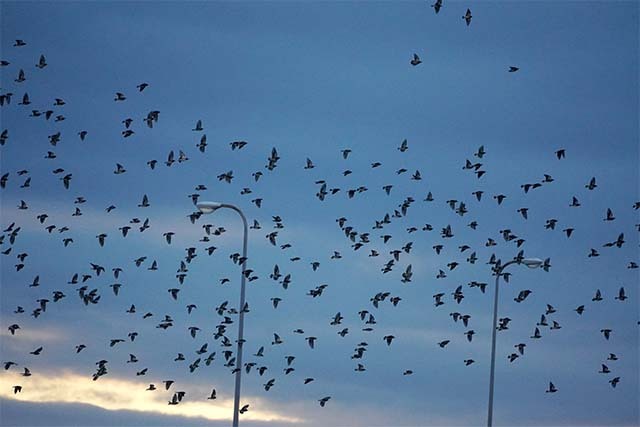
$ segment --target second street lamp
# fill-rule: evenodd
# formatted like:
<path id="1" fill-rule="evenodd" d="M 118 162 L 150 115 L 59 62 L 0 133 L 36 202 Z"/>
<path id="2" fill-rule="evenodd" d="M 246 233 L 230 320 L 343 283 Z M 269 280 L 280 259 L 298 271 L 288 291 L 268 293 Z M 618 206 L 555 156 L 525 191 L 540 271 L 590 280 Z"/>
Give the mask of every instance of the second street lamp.
<path id="1" fill-rule="evenodd" d="M 233 419 L 233 427 L 238 427 L 239 419 L 240 390 L 241 386 L 242 358 L 242 352 L 244 340 L 243 338 L 245 297 L 245 290 L 246 274 L 245 274 L 247 255 L 248 233 L 248 227 L 246 219 L 241 210 L 234 205 L 217 202 L 202 202 L 197 204 L 198 210 L 204 214 L 210 214 L 221 208 L 228 208 L 237 212 L 240 216 L 243 222 L 244 231 L 242 260 L 241 265 L 241 282 L 239 311 L 238 332 L 235 377 L 234 410 Z"/>
<path id="2" fill-rule="evenodd" d="M 548 269 L 548 261 L 543 261 L 537 258 L 530 258 L 522 259 L 518 258 L 508 262 L 496 269 L 496 275 L 494 301 L 492 332 L 491 364 L 490 373 L 489 397 L 488 410 L 488 418 L 487 423 L 488 427 L 492 427 L 493 409 L 494 380 L 495 374 L 495 361 L 496 341 L 498 306 L 498 300 L 499 280 L 505 269 L 512 264 L 522 264 L 533 269 L 543 266 L 543 268 Z"/>

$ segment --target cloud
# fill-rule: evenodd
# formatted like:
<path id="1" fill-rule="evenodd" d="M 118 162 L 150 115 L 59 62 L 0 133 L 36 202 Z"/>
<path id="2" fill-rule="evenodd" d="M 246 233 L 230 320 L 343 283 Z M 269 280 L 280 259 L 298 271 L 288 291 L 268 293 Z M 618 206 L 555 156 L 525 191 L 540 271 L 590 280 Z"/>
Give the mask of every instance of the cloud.
<path id="1" fill-rule="evenodd" d="M 40 327 L 42 328 L 35 329 L 29 328 L 26 332 L 23 328 L 16 331 L 15 335 L 12 335 L 8 329 L 0 330 L 0 337 L 5 345 L 11 342 L 19 341 L 21 343 L 48 343 L 52 342 L 59 343 L 67 340 L 67 334 L 58 328 L 48 327 Z M 10 322 L 4 321 L 4 325 Z"/>
<path id="2" fill-rule="evenodd" d="M 123 410 L 193 418 L 203 418 L 209 420 L 230 420 L 232 412 L 233 399 L 204 400 L 211 390 L 189 387 L 190 391 L 179 405 L 167 405 L 174 392 L 180 389 L 174 387 L 167 393 L 160 383 L 157 391 L 147 391 L 141 388 L 139 383 L 116 378 L 101 378 L 96 381 L 66 370 L 25 378 L 16 372 L 6 372 L 0 379 L 0 398 L 39 403 L 69 403 L 90 405 L 112 411 L 119 411 Z M 245 395 L 243 402 L 252 402 L 249 411 L 241 416 L 243 420 L 289 423 L 304 423 L 302 419 L 275 411 L 267 400 Z M 13 385 L 23 385 L 23 392 L 13 394 Z"/>

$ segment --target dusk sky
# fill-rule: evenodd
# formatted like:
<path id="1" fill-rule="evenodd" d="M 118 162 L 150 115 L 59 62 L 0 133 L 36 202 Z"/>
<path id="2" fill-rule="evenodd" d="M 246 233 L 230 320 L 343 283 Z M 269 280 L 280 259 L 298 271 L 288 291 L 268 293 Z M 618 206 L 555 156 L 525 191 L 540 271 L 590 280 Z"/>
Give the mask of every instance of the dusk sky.
<path id="1" fill-rule="evenodd" d="M 242 250 L 242 225 L 237 213 L 225 209 L 190 220 L 196 209 L 191 197 L 237 205 L 249 220 L 247 304 L 243 368 L 240 424 L 254 426 L 486 426 L 495 277 L 491 258 L 507 263 L 519 254 L 548 261 L 545 269 L 510 265 L 500 283 L 499 317 L 511 319 L 497 334 L 494 419 L 495 426 L 634 426 L 640 424 L 638 258 L 639 207 L 638 1 L 444 1 L 437 15 L 431 2 L 275 2 L 0 2 L 0 216 L 0 397 L 0 426 L 226 426 L 231 424 L 241 269 L 230 257 Z M 168 405 L 177 391 L 186 392 L 178 405 Z M 107 370 L 94 380 L 101 359 Z M 470 316 L 466 327 L 453 313 Z M 470 25 L 462 17 L 471 8 Z M 187 262 L 188 247 L 197 255 Z M 91 264 L 105 268 L 99 276 Z M 277 264 L 281 277 L 271 278 Z"/>

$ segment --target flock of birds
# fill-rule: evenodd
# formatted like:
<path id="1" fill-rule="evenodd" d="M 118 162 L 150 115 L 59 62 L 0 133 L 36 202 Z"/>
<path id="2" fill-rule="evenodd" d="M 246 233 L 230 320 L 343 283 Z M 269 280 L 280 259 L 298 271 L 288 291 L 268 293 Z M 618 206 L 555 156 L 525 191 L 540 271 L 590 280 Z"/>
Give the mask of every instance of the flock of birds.
<path id="1" fill-rule="evenodd" d="M 367 225 L 352 224 L 344 215 L 335 220 L 352 252 L 368 258 L 381 258 L 381 274 L 385 275 L 400 269 L 399 281 L 403 287 L 414 280 L 412 264 L 402 264 L 404 256 L 413 250 L 413 240 L 394 248 L 393 243 L 402 237 L 384 231 L 392 223 L 402 223 L 407 234 L 423 241 L 438 230 L 432 224 L 407 224 L 407 213 L 417 203 L 442 203 L 458 216 L 472 215 L 472 205 L 462 200 L 439 201 L 430 191 L 420 200 L 410 196 Z M 249 304 L 235 308 L 226 300 L 214 308 L 220 319 L 213 332 L 213 342 L 204 343 L 195 352 L 195 358 L 187 363 L 190 373 L 216 362 L 216 344 L 220 349 L 224 366 L 233 373 L 240 369 L 262 376 L 277 369 L 260 362 L 269 348 L 285 344 L 285 339 L 277 333 L 263 343 L 247 342 L 257 348 L 250 361 L 237 366 L 229 329 L 240 312 L 250 313 Z M 61 122 L 67 119 L 64 114 L 65 99 L 55 98 L 50 108 L 40 96 L 32 98 L 24 88 L 29 79 L 28 64 L 17 65 L 2 59 L 3 74 L 9 69 L 15 70 L 14 90 L 20 101 L 16 105 L 13 92 L 4 90 L 0 94 L 0 107 L 5 108 L 21 108 L 30 117 Z M 90 262 L 88 271 L 70 273 L 68 285 L 78 295 L 80 303 L 89 306 L 97 305 L 108 291 L 117 299 L 122 286 L 118 278 L 127 269 L 117 266 L 109 267 Z M 498 244 L 512 245 L 518 262 L 523 260 L 526 239 L 508 228 L 499 231 L 500 239 L 487 238 L 483 249 L 464 244 L 457 246 L 457 252 L 463 258 L 444 261 L 434 276 L 443 280 L 454 269 L 477 264 L 481 251 L 490 251 Z M 177 301 L 193 260 L 202 253 L 212 256 L 217 255 L 214 239 L 227 231 L 223 228 L 203 223 L 202 248 L 192 246 L 185 248 L 185 257 L 177 261 L 175 285 L 167 289 L 168 297 Z M 397 184 L 393 181 L 379 189 L 370 189 L 365 185 L 345 189 L 326 178 L 315 180 L 317 201 L 321 203 L 336 197 L 356 198 L 368 191 L 378 191 L 381 197 L 392 195 Z M 185 148 L 168 152 L 166 159 L 149 159 L 145 165 L 150 171 L 162 165 L 168 167 L 189 161 L 189 156 L 206 153 L 208 144 L 202 120 L 197 120 L 191 132 L 196 135 L 196 154 Z M 28 252 L 20 252 L 20 220 L 3 226 L 0 241 L 2 257 L 18 259 L 13 266 L 18 273 L 28 264 Z M 36 298 L 32 307 L 15 307 L 14 320 L 7 328 L 11 335 L 21 334 L 20 317 L 28 315 L 38 318 L 51 310 L 50 303 L 55 304 L 66 298 L 69 290 L 51 290 L 51 297 Z M 557 309 L 548 303 L 538 322 L 533 326 L 529 342 L 517 342 L 507 358 L 511 363 L 524 356 L 527 346 L 541 338 L 545 329 L 552 331 L 563 327 L 553 316 Z M 385 301 L 396 307 L 403 299 L 390 290 L 375 293 L 357 314 L 363 332 L 374 333 L 377 322 L 375 312 Z M 16 207 L 25 218 L 34 215 L 29 208 L 27 189 L 31 186 L 30 172 L 25 169 L 6 171 L 12 164 L 5 161 L 0 181 L 1 188 L 18 187 L 26 194 Z M 489 283 L 472 281 L 451 291 L 449 303 L 446 291 L 433 294 L 433 304 L 436 309 L 447 303 L 460 308 L 468 292 L 486 293 Z M 72 190 L 75 174 L 56 165 L 56 146 L 63 141 L 61 131 L 49 135 L 50 148 L 43 157 L 52 161 L 53 174 L 61 183 L 61 191 Z M 103 232 L 95 236 L 98 247 L 107 247 L 115 233 L 126 239 L 130 232 L 142 233 L 151 227 L 151 219 L 142 214 L 112 233 Z M 46 237 L 58 233 L 64 247 L 74 244 L 73 225 L 53 225 L 47 213 L 37 213 L 36 218 Z M 480 186 L 487 169 L 483 163 L 488 151 L 481 145 L 462 166 L 465 173 L 473 174 Z M 174 380 L 167 379 L 145 386 L 148 391 L 163 389 L 170 392 L 169 405 L 179 405 L 186 397 L 186 391 L 176 389 Z M 446 254 L 457 232 L 451 224 L 443 224 L 432 248 L 435 254 Z M 292 243 L 281 243 L 279 233 L 285 228 L 282 216 L 273 215 L 272 228 L 265 236 L 270 244 L 283 251 L 291 247 Z M 475 335 L 471 315 L 455 310 L 448 313 L 451 321 L 464 327 L 464 339 L 471 343 Z M 614 250 L 626 244 L 624 233 L 619 232 L 606 242 L 600 242 L 588 251 L 587 258 L 598 257 L 601 250 Z M 281 157 L 276 148 L 271 148 L 263 170 L 256 170 L 248 180 L 257 184 L 265 173 L 274 172 Z M 350 358 L 357 373 L 366 371 L 365 357 L 369 343 L 363 340 L 354 348 Z M 609 367 L 620 357 L 611 351 L 598 372 L 606 375 L 614 389 L 622 379 Z M 292 275 L 276 264 L 267 277 L 287 290 L 293 281 Z M 524 183 L 519 187 L 526 194 L 554 184 L 551 174 L 542 174 L 540 181 Z M 331 316 L 328 324 L 342 338 L 353 331 L 342 323 L 346 316 L 339 312 Z M 505 262 L 493 253 L 487 261 L 494 276 L 498 273 L 507 283 L 511 273 L 501 271 Z M 419 183 L 423 178 L 421 172 L 399 167 L 395 172 L 395 180 L 406 179 Z M 122 138 L 136 138 L 136 121 L 128 117 L 122 120 Z M 33 375 L 25 361 L 3 361 L 5 370 L 20 369 L 25 378 Z M 598 304 L 605 299 L 597 288 L 591 301 L 574 307 L 575 315 L 580 317 L 590 304 Z M 151 129 L 159 122 L 160 111 L 152 110 L 141 115 L 144 126 Z M 95 362 L 94 381 L 109 373 L 109 363 L 106 357 Z M 133 265 L 153 271 L 158 270 L 158 263 L 143 256 L 134 260 Z M 115 348 L 128 341 L 134 343 L 140 333 L 133 331 L 125 337 L 110 340 L 109 347 Z M 177 326 L 172 314 L 166 314 L 157 323 L 156 328 L 163 330 Z M 137 303 L 130 303 L 125 311 L 129 315 L 138 314 L 142 320 L 154 317 L 152 312 L 139 312 Z M 74 201 L 72 217 L 81 216 L 87 199 L 80 194 Z M 297 327 L 292 333 L 303 336 L 310 349 L 314 349 L 318 338 Z M 283 375 L 293 374 L 296 355 L 287 355 L 283 363 Z M 91 284 L 110 273 L 116 282 L 109 285 L 110 291 Z M 237 181 L 232 169 L 216 175 L 221 183 L 232 184 Z M 194 193 L 186 195 L 195 206 L 207 185 L 197 184 Z M 188 326 L 185 331 L 194 339 L 207 331 L 208 327 Z M 312 299 L 320 298 L 328 285 L 322 284 L 307 292 Z M 80 143 L 89 143 L 92 130 L 78 129 L 77 136 Z M 264 280 L 257 272 L 248 267 L 244 273 L 249 282 Z M 143 194 L 137 207 L 143 213 L 151 204 L 150 196 Z M 3 129 L 0 135 L 0 146 L 11 144 L 10 129 Z M 485 201 L 487 190 L 478 189 L 469 194 L 479 203 Z M 202 215 L 195 208 L 188 214 L 191 223 L 200 225 Z M 244 150 L 249 144 L 240 140 L 230 142 L 230 150 Z M 512 319 L 503 316 L 496 327 L 500 331 L 507 330 Z M 229 259 L 238 268 L 247 260 L 234 252 Z M 275 387 L 279 377 L 274 376 L 263 383 L 265 392 Z M 125 103 L 130 95 L 116 91 L 112 102 Z M 34 64 L 40 73 L 48 66 L 44 54 Z M 490 196 L 500 207 L 509 194 L 497 193 Z M 602 219 L 609 224 L 616 219 L 615 212 L 608 208 Z M 525 288 L 514 300 L 523 303 L 533 291 Z M 40 290 L 42 273 L 34 277 L 28 287 Z M 556 230 L 558 219 L 549 218 L 544 225 L 545 230 Z M 251 229 L 254 236 L 263 228 L 258 219 L 252 219 Z M 354 153 L 348 148 L 341 150 L 342 161 L 348 163 Z M 119 175 L 127 173 L 127 167 L 117 162 L 112 174 Z M 621 303 L 628 299 L 624 287 L 620 287 L 615 300 Z M 378 338 L 391 347 L 396 337 L 392 333 Z M 167 231 L 161 234 L 167 245 L 171 245 L 175 232 Z M 599 187 L 594 176 L 584 186 L 588 192 Z M 139 357 L 130 352 L 126 364 L 141 364 Z M 330 262 L 340 260 L 344 255 L 336 249 L 328 258 Z M 516 212 L 525 220 L 529 219 L 529 208 L 521 207 Z M 332 395 L 318 396 L 317 403 L 324 408 Z M 143 94 L 150 86 L 147 82 L 136 85 L 137 94 Z M 317 166 L 308 157 L 302 167 L 308 172 Z M 23 383 L 12 386 L 14 393 L 29 392 Z M 411 148 L 405 139 L 396 149 L 403 154 Z M 601 331 L 603 339 L 608 340 L 614 331 L 604 326 Z M 566 150 L 558 149 L 554 154 L 557 161 L 565 160 Z M 14 49 L 28 49 L 25 40 L 15 40 Z M 275 295 L 270 302 L 276 310 L 284 298 Z M 468 229 L 479 233 L 477 220 L 469 220 Z M 261 209 L 263 199 L 255 196 L 249 203 Z M 571 196 L 570 206 L 576 208 L 582 206 L 577 196 Z M 187 354 L 179 352 L 173 362 L 187 362 Z M 311 271 L 320 269 L 321 260 L 310 260 Z M 469 27 L 472 20 L 472 13 L 468 8 L 463 18 Z M 444 350 L 453 337 L 433 344 Z M 44 348 L 41 344 L 28 354 L 39 357 Z M 574 228 L 568 225 L 561 231 L 570 239 Z M 250 187 L 241 187 L 240 196 L 254 194 Z M 137 378 L 151 373 L 147 367 L 136 371 Z M 437 0 L 432 6 L 437 14 L 443 6 L 442 0 Z M 556 393 L 559 389 L 550 381 L 546 393 Z M 75 348 L 76 354 L 84 351 L 88 346 L 80 342 Z M 545 259 L 542 268 L 547 271 L 552 268 L 551 259 Z M 415 66 L 423 62 L 415 53 L 410 63 Z M 190 315 L 198 306 L 190 302 L 185 308 Z M 304 385 L 312 383 L 315 377 L 307 376 L 300 381 Z M 214 387 L 206 399 L 215 400 L 218 394 Z M 627 269 L 638 269 L 638 264 L 633 260 L 628 262 Z M 340 174 L 345 177 L 359 171 L 346 169 Z M 471 357 L 461 361 L 466 366 L 476 363 Z M 105 207 L 107 214 L 118 208 L 113 204 Z M 370 166 L 375 171 L 383 164 L 374 161 Z M 240 413 L 248 412 L 250 404 L 243 404 Z M 380 242 L 388 252 L 383 252 L 373 242 Z M 413 369 L 404 369 L 403 375 L 413 375 Z M 292 263 L 302 260 L 296 256 L 287 258 Z M 231 281 L 225 276 L 219 280 L 222 285 Z M 510 66 L 508 72 L 518 72 L 518 67 Z M 640 202 L 634 202 L 632 208 L 638 211 Z M 421 231 L 426 237 L 416 237 Z M 10 264 L 4 261 L 3 270 Z"/>

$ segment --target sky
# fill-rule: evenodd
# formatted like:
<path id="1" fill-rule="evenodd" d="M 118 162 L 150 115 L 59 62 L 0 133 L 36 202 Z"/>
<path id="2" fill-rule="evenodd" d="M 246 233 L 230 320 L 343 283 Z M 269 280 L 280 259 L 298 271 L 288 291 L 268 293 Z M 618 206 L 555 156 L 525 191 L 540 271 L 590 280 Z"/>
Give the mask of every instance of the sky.
<path id="1" fill-rule="evenodd" d="M 0 132 L 8 131 L 0 148 L 0 177 L 8 174 L 0 195 L 0 361 L 18 364 L 0 371 L 0 426 L 175 426 L 230 425 L 234 387 L 233 365 L 225 366 L 225 351 L 235 351 L 239 302 L 241 268 L 229 258 L 242 250 L 242 224 L 237 214 L 225 208 L 189 221 L 196 208 L 190 196 L 237 205 L 251 224 L 247 265 L 256 279 L 247 282 L 244 363 L 256 363 L 242 378 L 242 426 L 477 426 L 486 424 L 495 279 L 490 257 L 507 262 L 519 253 L 549 261 L 547 271 L 512 264 L 500 280 L 499 317 L 512 319 L 497 335 L 494 426 L 628 426 L 640 424 L 638 269 L 631 268 L 638 260 L 638 2 L 597 2 L 470 2 L 445 0 L 437 15 L 429 2 L 0 2 L 0 60 L 0 95 L 13 94 L 0 108 Z M 196 248 L 182 285 L 176 277 L 189 248 Z M 232 346 L 213 336 L 226 315 L 229 319 L 224 335 Z M 96 303 L 82 303 L 80 286 L 100 297 Z M 99 360 L 106 360 L 107 373 L 93 380 Z M 375 324 L 365 324 L 358 313 L 364 310 L 375 317 Z M 151 129 L 143 121 L 150 111 L 159 111 Z M 179 405 L 167 405 L 178 390 L 186 393 Z M 450 313 L 470 314 L 468 327 Z M 273 149 L 279 157 L 274 168 L 266 168 Z M 83 283 L 69 283 L 75 274 L 91 276 Z M 389 272 L 382 273 L 396 250 L 400 251 Z M 132 219 L 150 220 L 144 232 Z M 468 27 L 462 17 L 469 7 L 473 17 Z M 452 297 L 459 286 L 464 297 L 459 304 Z M 624 244 L 608 247 L 622 232 Z M 375 294 L 389 293 L 375 308 Z M 172 327 L 156 327 L 169 315 Z M 276 264 L 283 277 L 270 279 Z M 127 118 L 133 135 L 123 137 Z M 217 178 L 232 171 L 230 184 Z M 308 293 L 326 284 L 320 297 Z M 60 132 L 59 143 L 52 145 L 49 137 Z M 287 274 L 292 279 L 286 290 L 281 282 Z M 485 174 L 465 168 L 467 160 Z M 486 283 L 485 293 L 469 283 Z M 18 105 L 27 92 L 31 105 Z M 436 306 L 434 295 L 441 293 L 443 305 Z M 106 268 L 98 277 L 92 263 Z M 46 310 L 32 315 L 47 298 Z M 525 193 L 524 184 L 542 184 Z M 329 194 L 319 199 L 323 181 Z M 305 338 L 317 337 L 313 350 Z M 206 150 L 196 147 L 206 135 Z M 275 246 L 267 237 L 277 230 Z M 71 174 L 68 190 L 61 179 Z M 176 162 L 165 165 L 172 150 Z M 410 265 L 410 281 L 401 281 Z M 125 238 L 119 228 L 132 226 Z M 56 290 L 66 296 L 54 303 Z M 414 53 L 423 61 L 411 66 Z M 441 236 L 450 225 L 453 237 Z M 188 327 L 200 328 L 192 339 Z M 284 343 L 273 345 L 275 332 Z M 526 344 L 523 356 L 514 346 Z M 175 300 L 168 289 L 180 289 Z M 341 324 L 330 324 L 338 312 Z M 47 65 L 37 68 L 41 54 Z M 547 393 L 551 381 L 558 392 Z M 216 311 L 227 300 L 227 311 Z"/>

